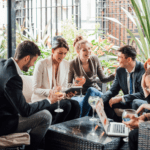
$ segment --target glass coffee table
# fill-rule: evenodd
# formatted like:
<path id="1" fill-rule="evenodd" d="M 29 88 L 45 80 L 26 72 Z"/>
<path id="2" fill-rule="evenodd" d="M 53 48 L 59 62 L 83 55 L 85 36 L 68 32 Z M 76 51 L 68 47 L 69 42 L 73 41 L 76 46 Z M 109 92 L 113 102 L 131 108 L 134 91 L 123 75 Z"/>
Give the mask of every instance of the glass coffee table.
<path id="1" fill-rule="evenodd" d="M 93 122 L 89 121 L 89 118 L 91 117 L 86 116 L 88 117 L 84 117 L 65 122 L 53 125 L 50 126 L 48 131 L 46 135 L 46 145 L 47 149 L 45 150 L 51 150 L 49 149 L 56 150 L 114 150 L 119 149 L 123 150 L 128 150 L 128 143 L 124 143 L 121 137 L 113 137 L 107 136 L 101 123 L 97 126 L 96 121 L 93 125 Z"/>

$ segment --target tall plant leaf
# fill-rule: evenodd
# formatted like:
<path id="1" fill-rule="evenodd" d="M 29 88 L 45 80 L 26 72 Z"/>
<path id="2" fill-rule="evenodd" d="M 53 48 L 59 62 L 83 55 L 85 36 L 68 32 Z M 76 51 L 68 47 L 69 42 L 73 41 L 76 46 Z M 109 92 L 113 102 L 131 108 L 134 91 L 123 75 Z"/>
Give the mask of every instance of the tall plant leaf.
<path id="1" fill-rule="evenodd" d="M 137 27 L 139 35 L 139 38 L 136 37 L 131 31 L 115 18 L 113 18 L 105 17 L 105 18 L 110 20 L 118 24 L 119 24 L 125 28 L 130 35 L 132 39 L 130 42 L 130 45 L 132 41 L 136 41 L 135 42 L 139 49 L 140 50 L 141 58 L 144 62 L 150 55 L 150 51 L 149 53 L 150 47 L 150 4 L 149 0 L 131 0 L 133 10 L 132 11 L 133 14 L 132 14 L 123 8 L 122 9 L 125 13 L 127 17 L 131 20 L 136 27 Z"/>

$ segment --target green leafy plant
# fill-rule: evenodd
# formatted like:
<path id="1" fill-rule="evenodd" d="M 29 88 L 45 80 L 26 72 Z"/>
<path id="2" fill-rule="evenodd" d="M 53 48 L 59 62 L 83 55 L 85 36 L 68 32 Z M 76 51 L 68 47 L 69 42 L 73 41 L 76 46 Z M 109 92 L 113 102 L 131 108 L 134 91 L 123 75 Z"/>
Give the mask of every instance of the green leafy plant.
<path id="1" fill-rule="evenodd" d="M 103 68 L 103 70 L 106 75 L 107 76 L 113 73 L 114 73 L 116 66 L 116 49 L 118 49 L 119 48 L 112 43 L 111 43 L 110 39 L 110 35 L 104 35 L 102 31 L 100 34 L 98 34 L 99 23 L 95 25 L 95 30 L 92 34 L 88 35 L 86 31 L 82 29 L 80 29 L 78 30 L 75 25 L 73 20 L 68 20 L 63 22 L 62 21 L 61 34 L 66 40 L 69 46 L 70 50 L 65 58 L 68 61 L 73 59 L 76 57 L 76 53 L 73 46 L 74 39 L 76 38 L 76 35 L 82 35 L 86 39 L 90 36 L 96 35 L 95 37 L 99 35 L 98 40 L 94 39 L 92 41 L 88 41 L 91 43 L 92 54 L 95 55 L 97 55 L 99 58 Z M 35 38 L 35 36 L 33 36 L 31 25 L 29 23 L 29 32 L 24 26 L 20 26 L 17 22 L 16 24 L 16 45 L 17 45 L 23 41 L 26 40 L 30 40 L 36 43 L 38 46 L 41 52 L 41 56 L 37 60 L 46 58 L 51 55 L 51 44 L 48 39 L 49 39 L 49 35 L 46 33 L 48 26 L 48 24 L 45 28 L 42 39 L 38 38 L 41 37 L 37 34 Z M 34 66 L 29 68 L 28 72 L 23 72 L 25 76 L 26 75 L 33 75 L 34 67 Z M 3 47 L 3 49 L 7 50 L 7 40 L 6 42 L 7 35 L 3 36 L 4 41 L 3 42 L 5 43 Z M 108 90 L 110 87 L 112 82 L 110 82 L 107 84 Z M 100 36 L 104 37 L 105 39 L 100 38 Z M 36 32 L 39 33 L 38 31 Z"/>
<path id="2" fill-rule="evenodd" d="M 105 39 L 101 39 L 100 36 L 97 42 L 95 39 L 90 42 L 91 44 L 92 54 L 97 55 L 99 58 L 101 62 L 104 72 L 106 75 L 107 76 L 113 73 L 114 73 L 116 66 L 116 49 L 118 49 L 118 47 L 114 45 L 114 44 L 110 42 L 110 36 L 108 35 L 104 35 L 101 33 L 100 35 L 104 37 L 105 37 Z M 72 19 L 70 22 L 68 19 L 67 21 L 63 22 L 62 21 L 61 32 L 62 36 L 65 38 L 68 44 L 70 49 L 65 59 L 69 61 L 70 60 L 74 59 L 76 57 L 76 53 L 73 46 L 74 39 L 76 38 L 76 35 L 80 35 L 84 36 L 85 39 L 92 35 L 97 35 L 98 30 L 99 26 L 98 24 L 94 25 L 96 26 L 95 30 L 92 34 L 88 35 L 87 34 L 85 30 L 80 29 L 78 30 L 75 25 Z M 37 62 L 39 59 L 46 58 L 51 54 L 51 49 L 47 49 L 46 44 L 42 44 L 42 45 L 38 43 L 36 38 L 35 40 L 33 37 L 29 39 L 32 40 L 39 46 L 39 47 L 41 51 L 41 55 L 38 59 Z M 24 37 L 23 31 L 24 33 L 24 27 L 21 28 L 18 24 L 18 31 L 20 32 L 17 32 L 18 36 L 17 38 L 24 40 L 24 38 L 27 39 L 27 37 Z M 34 67 L 31 67 L 28 72 L 24 72 L 24 74 L 29 75 L 33 75 L 33 73 Z M 113 82 L 108 82 L 107 84 L 108 90 Z M 28 35 L 27 33 L 28 37 L 30 37 L 29 33 Z M 18 43 L 21 42 L 20 40 Z M 42 42 L 45 43 L 47 42 Z"/>
<path id="3" fill-rule="evenodd" d="M 27 30 L 24 26 L 20 26 L 16 21 L 16 45 L 17 45 L 23 41 L 25 40 L 29 40 L 32 41 L 36 44 L 37 44 L 41 52 L 41 57 L 40 55 L 35 63 L 36 65 L 36 63 L 39 59 L 43 59 L 46 58 L 51 55 L 51 47 L 49 43 L 48 42 L 49 35 L 46 32 L 49 25 L 49 23 L 46 27 L 45 25 L 45 28 L 42 35 L 43 35 L 42 38 L 43 39 L 40 39 L 38 33 L 35 38 L 33 35 L 32 28 L 30 24 L 29 25 L 29 29 L 31 30 L 27 31 Z M 28 71 L 29 72 L 23 72 L 24 75 L 33 75 L 33 72 L 35 67 L 33 66 L 34 67 L 30 67 Z M 36 32 L 39 33 L 39 32 L 40 31 Z M 26 21 L 28 22 L 27 19 Z"/>
<path id="4" fill-rule="evenodd" d="M 119 47 L 114 45 L 110 40 L 109 36 L 104 36 L 107 38 L 103 39 L 100 38 L 100 36 L 98 41 L 92 40 L 91 43 L 92 52 L 93 54 L 98 56 L 101 62 L 104 69 L 104 73 L 107 75 L 109 75 L 109 74 L 114 72 L 114 70 L 117 66 L 117 62 L 116 59 L 117 61 L 116 51 Z M 106 67 L 108 72 L 106 72 L 105 68 L 106 70 Z"/>
<path id="5" fill-rule="evenodd" d="M 117 63 L 116 51 L 119 47 L 114 45 L 110 40 L 110 38 L 115 38 L 115 37 L 108 35 L 104 35 L 102 31 L 101 30 L 100 34 L 98 33 L 99 25 L 100 24 L 95 24 L 95 29 L 93 33 L 88 35 L 86 31 L 81 29 L 79 30 L 77 30 L 77 29 L 73 21 L 74 20 L 68 20 L 64 22 L 62 22 L 62 34 L 63 36 L 66 40 L 67 41 L 70 48 L 70 50 L 65 59 L 70 60 L 74 59 L 76 57 L 76 53 L 73 47 L 73 43 L 75 38 L 76 38 L 76 35 L 82 35 L 86 40 L 89 36 L 98 35 L 99 35 L 98 41 L 95 39 L 91 40 L 93 41 L 88 41 L 91 43 L 91 47 L 92 53 L 93 55 L 97 55 L 98 56 L 103 68 L 103 70 L 106 75 L 107 76 L 113 73 L 114 73 L 115 69 L 116 69 Z M 108 82 L 107 84 L 108 90 L 113 82 Z M 105 39 L 100 38 L 100 36 L 105 37 Z"/>
<path id="6" fill-rule="evenodd" d="M 0 58 L 5 58 L 6 60 L 7 56 L 7 38 L 6 29 L 5 27 L 2 31 L 2 33 L 0 35 Z"/>
<path id="7" fill-rule="evenodd" d="M 141 59 L 139 60 L 145 62 L 150 56 L 150 5 L 149 0 L 131 0 L 132 5 L 133 9 L 132 13 L 129 12 L 123 8 L 122 9 L 125 13 L 126 15 L 132 22 L 138 30 L 139 38 L 133 33 L 125 26 L 119 21 L 116 19 L 114 18 L 104 17 L 110 20 L 119 24 L 125 28 L 130 35 L 131 36 L 131 40 L 130 42 L 131 44 L 133 40 L 134 41 L 138 47 L 140 51 L 140 57 L 137 58 Z"/>
<path id="8" fill-rule="evenodd" d="M 67 60 L 71 60 L 75 58 L 76 54 L 76 53 L 73 46 L 74 39 L 76 38 L 76 35 L 81 35 L 85 37 L 86 39 L 87 37 L 87 35 L 85 30 L 81 29 L 78 30 L 73 20 L 74 19 L 70 20 L 69 20 L 62 22 L 61 31 L 61 35 L 62 33 L 63 38 L 65 38 L 68 44 L 70 49 L 65 59 Z"/>

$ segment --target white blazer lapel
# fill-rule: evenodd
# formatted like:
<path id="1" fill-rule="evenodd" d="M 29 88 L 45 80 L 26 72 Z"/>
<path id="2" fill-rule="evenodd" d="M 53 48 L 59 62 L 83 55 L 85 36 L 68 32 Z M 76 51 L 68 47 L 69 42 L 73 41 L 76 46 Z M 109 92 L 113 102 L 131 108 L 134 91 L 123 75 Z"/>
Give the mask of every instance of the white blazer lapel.
<path id="1" fill-rule="evenodd" d="M 67 76 L 66 72 L 67 73 L 65 66 L 65 62 L 63 60 L 60 64 L 59 69 L 59 82 L 61 86 L 63 85 L 65 78 L 66 80 L 66 74 Z"/>
<path id="2" fill-rule="evenodd" d="M 52 57 L 51 56 L 47 58 L 47 69 L 49 82 L 50 86 L 50 89 L 52 89 Z"/>

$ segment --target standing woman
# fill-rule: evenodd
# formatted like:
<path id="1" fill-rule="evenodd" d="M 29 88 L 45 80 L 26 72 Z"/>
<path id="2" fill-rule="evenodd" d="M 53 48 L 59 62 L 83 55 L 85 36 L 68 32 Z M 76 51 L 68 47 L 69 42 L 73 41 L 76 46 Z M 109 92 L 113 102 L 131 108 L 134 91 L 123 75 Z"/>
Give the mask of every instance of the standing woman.
<path id="1" fill-rule="evenodd" d="M 69 62 L 65 60 L 64 59 L 69 49 L 68 45 L 65 39 L 60 36 L 56 36 L 53 38 L 52 45 L 52 55 L 47 58 L 40 60 L 36 63 L 34 72 L 33 77 L 33 94 L 31 100 L 33 102 L 39 101 L 48 97 L 49 94 L 55 86 L 67 86 L 68 80 Z M 53 110 L 57 109 L 58 103 L 51 104 L 51 107 L 47 109 L 51 112 L 51 113 L 53 117 L 52 124 L 54 124 L 69 120 L 74 119 L 79 117 L 80 111 L 78 102 L 71 100 L 66 99 L 68 100 L 61 100 L 60 103 L 60 107 L 65 111 L 61 113 L 57 113 Z"/>
<path id="2" fill-rule="evenodd" d="M 87 93 L 86 94 L 85 97 L 84 97 L 82 102 L 82 106 L 80 106 L 81 112 L 80 116 L 86 116 L 88 115 L 91 108 L 92 107 L 88 104 L 88 100 L 89 96 L 97 96 L 101 97 L 101 96 L 103 93 L 99 91 L 101 90 L 97 84 L 96 81 L 96 79 L 97 75 L 100 80 L 100 81 L 104 83 L 109 82 L 113 80 L 115 76 L 115 74 L 113 74 L 107 77 L 104 75 L 101 64 L 97 56 L 93 55 L 91 55 L 91 49 L 90 44 L 86 39 L 85 41 L 81 35 L 79 37 L 78 35 L 74 41 L 74 46 L 77 53 L 77 57 L 73 60 L 70 62 L 70 66 L 68 78 L 68 83 L 73 83 L 73 81 L 76 77 L 80 76 L 84 76 L 86 80 L 86 81 L 83 86 L 83 94 Z M 76 100 L 78 99 L 74 97 L 73 99 Z M 80 81 L 79 84 L 80 86 Z"/>

